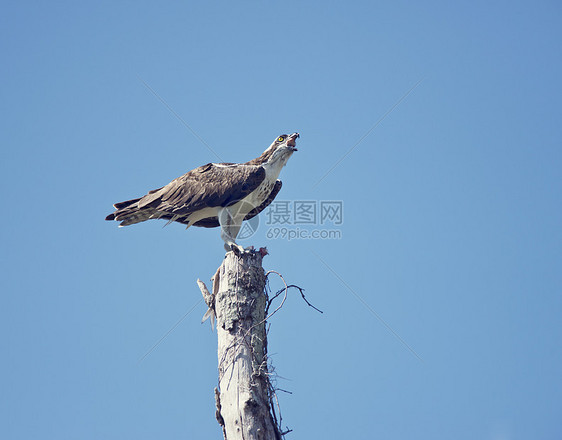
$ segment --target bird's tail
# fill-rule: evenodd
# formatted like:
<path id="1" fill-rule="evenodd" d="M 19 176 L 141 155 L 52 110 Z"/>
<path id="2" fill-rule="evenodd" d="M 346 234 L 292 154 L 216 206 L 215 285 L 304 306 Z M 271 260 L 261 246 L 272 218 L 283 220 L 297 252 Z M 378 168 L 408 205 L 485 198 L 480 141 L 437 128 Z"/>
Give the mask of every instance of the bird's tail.
<path id="1" fill-rule="evenodd" d="M 115 220 L 121 222 L 119 226 L 126 226 L 144 221 L 153 218 L 154 210 L 146 207 L 140 208 L 138 202 L 142 199 L 140 198 L 130 200 L 113 204 L 116 209 L 116 211 L 108 215 L 105 220 L 111 221 Z"/>

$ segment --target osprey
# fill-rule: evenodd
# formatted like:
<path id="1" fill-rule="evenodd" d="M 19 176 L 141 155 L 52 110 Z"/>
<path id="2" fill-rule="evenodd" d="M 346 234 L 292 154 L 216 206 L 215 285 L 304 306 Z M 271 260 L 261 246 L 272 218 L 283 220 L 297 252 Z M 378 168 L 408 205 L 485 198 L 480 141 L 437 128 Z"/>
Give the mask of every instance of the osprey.
<path id="1" fill-rule="evenodd" d="M 166 219 L 168 223 L 177 222 L 187 225 L 211 228 L 220 226 L 226 251 L 244 252 L 244 248 L 235 242 L 243 221 L 251 219 L 267 207 L 275 198 L 283 184 L 277 178 L 291 156 L 297 150 L 295 141 L 299 136 L 299 132 L 288 135 L 281 135 L 257 158 L 243 164 L 227 163 L 209 163 L 199 167 L 177 178 L 165 186 L 148 192 L 145 196 L 114 204 L 116 211 L 106 217 L 109 221 L 114 220 L 120 222 L 120 227 L 130 225 L 152 219 Z"/>

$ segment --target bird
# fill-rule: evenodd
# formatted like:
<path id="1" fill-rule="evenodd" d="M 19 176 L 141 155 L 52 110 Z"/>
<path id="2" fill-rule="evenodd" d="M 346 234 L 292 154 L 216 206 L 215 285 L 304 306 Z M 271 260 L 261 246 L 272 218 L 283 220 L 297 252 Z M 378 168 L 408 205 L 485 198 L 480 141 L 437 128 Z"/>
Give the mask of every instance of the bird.
<path id="1" fill-rule="evenodd" d="M 282 184 L 278 177 L 282 169 L 296 150 L 296 139 L 300 137 L 299 133 L 279 135 L 273 142 L 260 156 L 245 163 L 208 163 L 190 171 L 160 188 L 149 191 L 145 196 L 113 204 L 115 211 L 107 216 L 104 220 L 120 222 L 119 228 L 153 219 L 163 219 L 168 221 L 165 225 L 176 222 L 186 225 L 186 229 L 192 226 L 209 228 L 220 227 L 225 250 L 240 254 L 245 252 L 244 248 L 235 242 L 243 221 L 253 218 L 270 205 L 280 191 Z"/>

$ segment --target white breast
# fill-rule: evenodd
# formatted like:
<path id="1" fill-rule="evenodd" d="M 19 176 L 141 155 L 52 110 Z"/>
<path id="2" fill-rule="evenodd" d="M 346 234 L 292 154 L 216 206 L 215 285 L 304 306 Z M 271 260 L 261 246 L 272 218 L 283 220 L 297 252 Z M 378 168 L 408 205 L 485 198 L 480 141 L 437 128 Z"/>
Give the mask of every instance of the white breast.
<path id="1" fill-rule="evenodd" d="M 272 180 L 266 178 L 257 188 L 244 199 L 245 202 L 256 207 L 260 205 L 268 198 L 272 191 L 274 187 L 276 179 Z"/>
<path id="2" fill-rule="evenodd" d="M 241 201 L 228 208 L 235 217 L 242 218 L 248 213 L 262 204 L 269 196 L 273 190 L 274 187 L 281 170 L 288 160 L 288 156 L 283 160 L 279 160 L 273 163 L 269 162 L 262 165 L 266 172 L 266 176 L 263 182 L 251 193 Z"/>

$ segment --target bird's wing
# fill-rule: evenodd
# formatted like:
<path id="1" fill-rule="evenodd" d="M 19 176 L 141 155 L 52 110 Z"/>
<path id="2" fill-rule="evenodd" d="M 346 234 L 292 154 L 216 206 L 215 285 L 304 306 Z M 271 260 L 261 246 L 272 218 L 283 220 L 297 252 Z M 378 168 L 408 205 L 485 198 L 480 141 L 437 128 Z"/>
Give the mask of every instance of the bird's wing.
<path id="1" fill-rule="evenodd" d="M 178 178 L 161 188 L 150 192 L 139 201 L 138 205 L 139 209 L 149 207 L 161 212 L 165 212 L 181 216 L 187 215 L 200 209 L 208 207 L 223 207 L 232 205 L 245 197 L 257 188 L 265 178 L 265 172 L 264 167 L 234 164 L 217 164 L 209 163 L 193 170 Z"/>
<path id="2" fill-rule="evenodd" d="M 248 220 L 254 217 L 264 210 L 268 206 L 272 203 L 282 186 L 282 182 L 279 180 L 277 180 L 272 191 L 267 199 L 259 206 L 255 208 L 251 211 L 245 216 L 244 220 Z M 203 219 L 193 224 L 193 226 L 203 227 L 207 228 L 220 227 L 217 216 L 213 218 L 209 218 Z M 189 223 L 180 219 L 179 219 L 175 221 L 186 224 Z M 166 216 L 162 218 L 171 218 L 170 216 L 166 217 Z"/>

